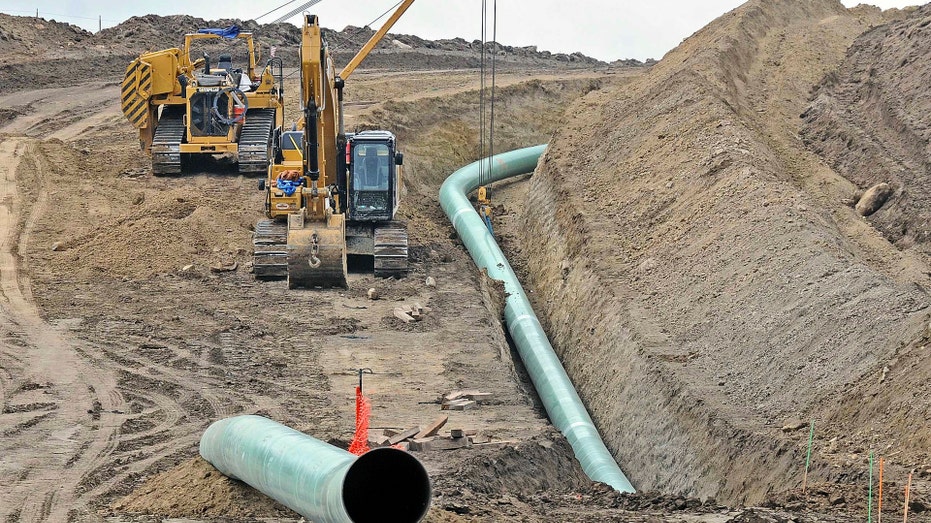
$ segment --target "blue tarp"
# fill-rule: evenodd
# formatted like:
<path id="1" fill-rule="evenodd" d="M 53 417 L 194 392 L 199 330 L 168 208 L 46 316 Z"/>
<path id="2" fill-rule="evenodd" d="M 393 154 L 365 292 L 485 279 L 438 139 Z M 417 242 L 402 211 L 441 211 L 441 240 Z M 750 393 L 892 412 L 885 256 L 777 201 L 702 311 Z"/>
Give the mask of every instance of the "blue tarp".
<path id="1" fill-rule="evenodd" d="M 203 28 L 198 30 L 198 33 L 207 34 L 213 34 L 218 35 L 225 38 L 235 38 L 239 35 L 240 31 L 239 27 L 235 25 L 232 25 L 226 28 Z"/>
<path id="2" fill-rule="evenodd" d="M 282 190 L 285 195 L 290 197 L 295 193 L 298 188 L 302 185 L 302 181 L 292 181 L 280 179 L 276 181 L 277 187 Z"/>

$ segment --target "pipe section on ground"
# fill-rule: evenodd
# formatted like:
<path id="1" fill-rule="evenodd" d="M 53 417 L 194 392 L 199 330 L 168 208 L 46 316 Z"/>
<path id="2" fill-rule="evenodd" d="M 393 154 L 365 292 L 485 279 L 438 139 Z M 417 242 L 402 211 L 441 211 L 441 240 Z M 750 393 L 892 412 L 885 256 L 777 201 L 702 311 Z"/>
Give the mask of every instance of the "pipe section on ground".
<path id="1" fill-rule="evenodd" d="M 390 521 L 415 523 L 421 520 L 429 508 L 431 488 L 426 470 L 418 460 L 406 452 L 392 448 L 376 448 L 358 457 L 348 452 L 261 416 L 244 415 L 219 420 L 207 428 L 200 441 L 200 455 L 223 474 L 246 483 L 305 517 L 317 523 L 360 523 Z"/>
<path id="2" fill-rule="evenodd" d="M 484 159 L 465 166 L 449 176 L 440 189 L 439 197 L 441 205 L 479 269 L 486 270 L 489 278 L 504 281 L 506 300 L 504 315 L 507 327 L 538 394 L 554 426 L 566 437 L 583 469 L 592 480 L 602 482 L 621 492 L 634 492 L 635 490 L 606 447 L 560 361 L 556 355 L 515 274 L 487 227 L 469 201 L 467 195 L 478 188 L 482 164 L 489 160 Z M 492 156 L 490 174 L 485 172 L 486 183 L 533 172 L 546 146 L 540 145 Z"/>

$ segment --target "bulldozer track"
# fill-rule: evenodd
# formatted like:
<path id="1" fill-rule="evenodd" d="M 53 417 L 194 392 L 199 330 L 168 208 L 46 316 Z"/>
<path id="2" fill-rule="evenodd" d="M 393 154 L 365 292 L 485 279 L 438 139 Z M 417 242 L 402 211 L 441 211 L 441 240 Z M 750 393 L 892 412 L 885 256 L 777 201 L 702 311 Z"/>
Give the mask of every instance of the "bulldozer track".
<path id="1" fill-rule="evenodd" d="M 253 272 L 256 279 L 265 280 L 279 280 L 287 278 L 288 272 L 287 227 L 286 223 L 269 219 L 259 221 L 256 226 L 253 238 L 254 251 L 253 258 Z"/>
<path id="2" fill-rule="evenodd" d="M 185 129 L 183 121 L 184 112 L 182 108 L 166 107 L 163 111 L 155 131 L 151 148 L 152 156 L 152 169 L 154 174 L 181 174 L 181 160 L 180 147 L 185 135 Z"/>
<path id="3" fill-rule="evenodd" d="M 267 171 L 269 164 L 275 118 L 275 109 L 251 109 L 247 111 L 241 131 L 238 145 L 239 173 L 263 173 Z"/>
<path id="4" fill-rule="evenodd" d="M 376 227 L 374 233 L 374 273 L 376 277 L 388 278 L 392 277 L 399 278 L 406 276 L 408 269 L 408 237 L 406 225 L 398 222 L 392 222 L 386 225 Z"/>

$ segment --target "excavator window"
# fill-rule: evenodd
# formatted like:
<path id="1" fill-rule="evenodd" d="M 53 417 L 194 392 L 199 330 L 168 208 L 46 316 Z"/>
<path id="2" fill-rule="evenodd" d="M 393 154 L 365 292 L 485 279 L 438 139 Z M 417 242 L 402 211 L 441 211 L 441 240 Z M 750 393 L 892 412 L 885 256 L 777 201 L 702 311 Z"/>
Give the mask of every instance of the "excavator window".
<path id="1" fill-rule="evenodd" d="M 303 139 L 303 131 L 287 131 L 282 135 L 281 142 L 281 149 L 286 150 L 300 150 L 300 145 Z"/>
<path id="2" fill-rule="evenodd" d="M 357 219 L 390 219 L 392 202 L 390 177 L 392 156 L 389 146 L 383 143 L 355 143 L 352 152 L 350 194 L 352 212 Z"/>
<path id="3" fill-rule="evenodd" d="M 389 191 L 389 163 L 391 159 L 388 146 L 383 144 L 355 146 L 353 162 L 353 188 L 357 191 Z"/>

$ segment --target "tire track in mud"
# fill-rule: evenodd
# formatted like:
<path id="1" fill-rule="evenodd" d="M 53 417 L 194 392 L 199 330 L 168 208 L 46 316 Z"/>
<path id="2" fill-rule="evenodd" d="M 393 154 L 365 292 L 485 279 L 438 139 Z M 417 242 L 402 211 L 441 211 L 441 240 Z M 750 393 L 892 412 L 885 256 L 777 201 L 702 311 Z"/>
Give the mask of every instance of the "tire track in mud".
<path id="1" fill-rule="evenodd" d="M 39 396 L 57 408 L 18 426 L 16 432 L 8 432 L 0 443 L 0 450 L 6 458 L 2 473 L 23 478 L 0 493 L 0 511 L 27 521 L 65 520 L 70 510 L 79 505 L 74 489 L 83 474 L 80 467 L 65 468 L 65 464 L 83 461 L 98 462 L 105 455 L 118 427 L 102 411 L 120 406 L 121 400 L 115 389 L 115 380 L 104 372 L 87 364 L 75 350 L 75 344 L 56 329 L 43 321 L 33 301 L 28 279 L 21 275 L 16 253 L 21 252 L 23 242 L 28 243 L 31 231 L 45 204 L 41 196 L 34 204 L 21 232 L 19 226 L 22 209 L 16 183 L 16 172 L 23 156 L 38 152 L 32 143 L 21 139 L 11 139 L 0 144 L 0 163 L 4 168 L 0 177 L 0 284 L 3 302 L 0 308 L 0 325 L 15 335 L 23 344 L 0 343 L 0 355 L 9 378 L 4 380 L 4 413 L 20 396 L 24 402 Z M 37 177 L 42 178 L 42 162 L 36 161 Z"/>
<path id="2" fill-rule="evenodd" d="M 119 351 L 108 351 L 97 342 L 82 341 L 43 321 L 33 298 L 30 280 L 20 269 L 19 253 L 27 253 L 33 230 L 48 209 L 50 183 L 44 181 L 59 168 L 41 143 L 26 137 L 11 137 L 0 144 L 0 309 L 0 412 L 21 411 L 11 414 L 0 413 L 0 430 L 5 433 L 0 445 L 0 476 L 19 478 L 0 494 L 0 520 L 62 521 L 89 511 L 98 497 L 119 488 L 163 460 L 196 443 L 201 427 L 198 421 L 211 408 L 213 415 L 223 416 L 235 410 L 235 403 L 210 392 L 203 379 L 189 380 L 170 365 L 184 364 L 185 354 L 175 355 L 181 362 L 159 362 L 145 358 L 128 358 Z M 50 136 L 65 139 L 111 117 L 105 106 L 116 98 L 109 96 L 103 104 L 94 100 L 74 109 L 83 115 Z M 17 123 L 28 136 L 46 134 L 48 124 L 61 114 L 60 102 Z M 160 379 L 177 393 L 163 395 L 157 387 L 137 387 L 138 379 Z M 39 189 L 28 197 L 17 192 L 17 170 Z M 54 404 L 52 410 L 29 413 L 20 412 L 38 397 Z M 23 158 L 31 161 L 27 170 L 20 165 Z"/>
<path id="3" fill-rule="evenodd" d="M 74 89 L 42 89 L 26 95 L 16 93 L 0 97 L 0 106 L 21 108 L 23 113 L 3 126 L 4 131 L 36 138 L 54 138 L 63 140 L 80 138 L 80 134 L 96 127 L 102 126 L 121 118 L 118 102 L 119 98 L 119 86 L 100 83 L 89 83 Z"/>

